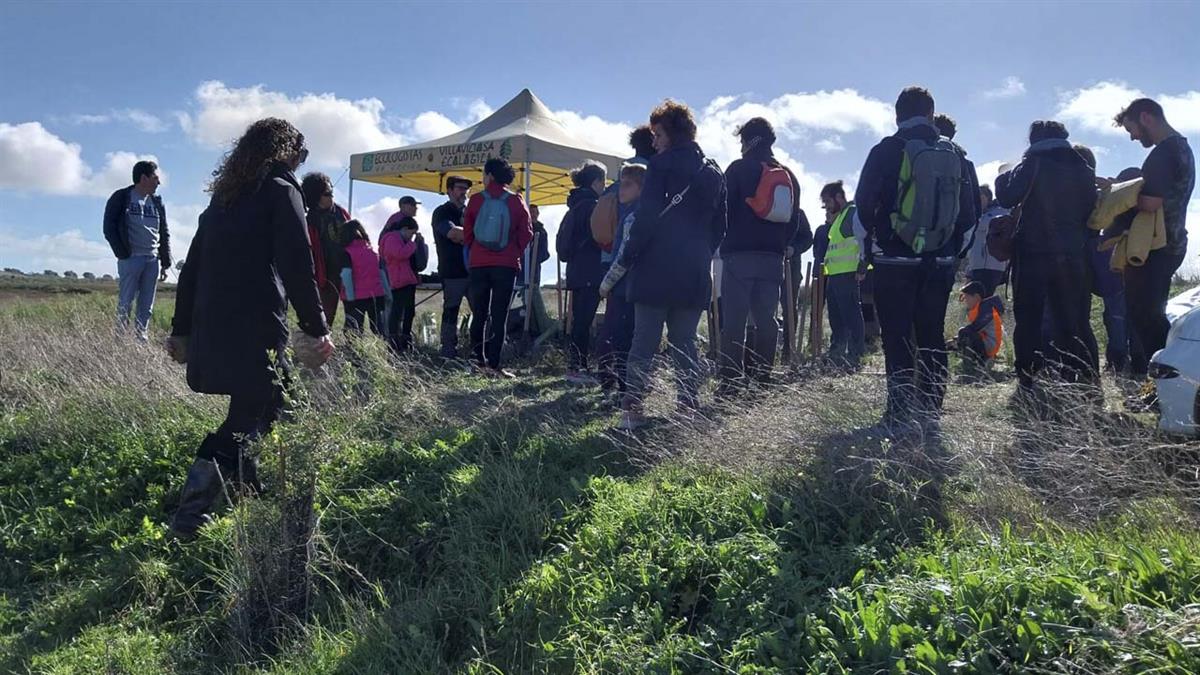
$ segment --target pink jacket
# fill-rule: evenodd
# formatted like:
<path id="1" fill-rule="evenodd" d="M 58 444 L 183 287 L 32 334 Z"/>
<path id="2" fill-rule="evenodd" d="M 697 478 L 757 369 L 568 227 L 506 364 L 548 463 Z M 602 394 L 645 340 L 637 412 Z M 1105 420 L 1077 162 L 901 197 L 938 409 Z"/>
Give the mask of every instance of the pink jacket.
<path id="1" fill-rule="evenodd" d="M 401 288 L 418 284 L 419 280 L 412 267 L 410 259 L 417 249 L 416 241 L 405 241 L 398 230 L 384 234 L 380 241 L 380 253 L 386 264 L 389 279 L 393 289 Z"/>
<path id="2" fill-rule="evenodd" d="M 379 257 L 367 240 L 355 239 L 345 247 L 350 259 L 355 297 L 359 300 L 385 296 L 379 264 Z M 341 296 L 345 299 L 344 288 Z"/>

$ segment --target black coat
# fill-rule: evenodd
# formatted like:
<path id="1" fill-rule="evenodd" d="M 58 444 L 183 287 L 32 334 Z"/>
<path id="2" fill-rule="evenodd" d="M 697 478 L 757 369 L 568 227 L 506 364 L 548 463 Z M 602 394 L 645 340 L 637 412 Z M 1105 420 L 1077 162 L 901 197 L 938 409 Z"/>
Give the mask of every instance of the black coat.
<path id="1" fill-rule="evenodd" d="M 1028 151 L 1020 164 L 996 178 L 996 201 L 1009 209 L 1023 203 L 1015 241 L 1017 252 L 1031 254 L 1084 254 L 1089 237 L 1087 222 L 1097 200 L 1094 171 L 1072 147 L 1057 147 L 1042 151 Z"/>
<path id="2" fill-rule="evenodd" d="M 628 297 L 631 302 L 670 308 L 705 309 L 711 300 L 711 259 L 724 238 L 727 226 L 725 177 L 715 166 L 708 164 L 702 151 L 696 143 L 688 142 L 656 155 L 650 159 L 636 216 L 627 238 L 622 262 L 628 269 Z M 690 185 L 690 189 L 677 206 L 662 214 L 668 203 Z"/>
<path id="3" fill-rule="evenodd" d="M 103 229 L 104 235 L 116 258 L 122 260 L 129 258 L 131 254 L 127 216 L 127 206 L 134 186 L 130 185 L 114 192 L 107 201 L 104 214 Z M 156 194 L 151 196 L 158 214 L 159 224 L 157 256 L 163 270 L 169 269 L 171 265 L 170 239 L 166 213 L 161 197 Z"/>
<path id="4" fill-rule="evenodd" d="M 863 166 L 855 195 L 858 216 L 868 235 L 884 256 L 895 258 L 919 258 L 925 256 L 918 255 L 892 231 L 891 216 L 896 209 L 899 177 L 905 144 L 910 140 L 921 139 L 928 142 L 936 141 L 939 137 L 937 130 L 929 123 L 901 129 L 894 134 L 881 140 L 870 152 Z M 926 253 L 938 258 L 956 257 L 963 253 L 969 232 L 976 225 L 978 206 L 978 188 L 973 165 L 963 155 L 961 159 L 963 183 L 960 187 L 960 204 L 954 236 L 942 249 Z M 867 251 L 868 258 L 873 255 L 873 251 Z"/>
<path id="5" fill-rule="evenodd" d="M 179 279 L 172 335 L 188 337 L 187 377 L 189 386 L 198 393 L 231 394 L 260 390 L 274 378 L 268 350 L 282 351 L 288 343 L 288 301 L 296 310 L 301 330 L 315 338 L 328 334 L 318 293 L 299 186 L 292 172 L 280 164 L 264 179 L 253 193 L 239 197 L 228 208 L 212 203 L 199 217 L 199 226 Z"/>
<path id="6" fill-rule="evenodd" d="M 746 156 L 731 163 L 725 172 L 727 196 L 728 230 L 721 246 L 721 256 L 742 252 L 762 252 L 783 255 L 790 244 L 799 227 L 799 184 L 794 173 L 788 167 L 783 167 L 791 178 L 793 189 L 792 219 L 786 223 L 769 222 L 759 218 L 745 200 L 755 195 L 761 178 L 764 163 L 783 166 L 777 162 L 769 146 L 752 149 Z"/>
<path id="7" fill-rule="evenodd" d="M 599 195 L 589 187 L 577 187 L 570 192 L 567 202 L 569 209 L 562 222 L 570 227 L 560 226 L 556 242 L 556 250 L 560 259 L 567 263 L 566 278 L 566 289 L 576 289 L 599 286 L 607 267 L 601 263 L 601 252 L 599 246 L 592 237 L 590 225 L 591 217 L 599 199 Z"/>

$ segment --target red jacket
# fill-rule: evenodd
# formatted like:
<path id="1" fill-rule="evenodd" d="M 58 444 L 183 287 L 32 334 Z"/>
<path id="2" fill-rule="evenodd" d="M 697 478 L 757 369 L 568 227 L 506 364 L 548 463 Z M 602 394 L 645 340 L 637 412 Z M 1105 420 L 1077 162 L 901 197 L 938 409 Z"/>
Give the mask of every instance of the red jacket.
<path id="1" fill-rule="evenodd" d="M 519 195 L 509 193 L 507 201 L 510 214 L 511 228 L 508 246 L 503 251 L 493 251 L 475 243 L 473 234 L 474 224 L 483 203 L 483 194 L 477 194 L 470 196 L 463 219 L 464 244 L 469 250 L 468 267 L 507 267 L 520 270 L 522 257 L 525 249 L 531 241 L 533 233 L 528 211 L 525 204 Z M 493 181 L 486 189 L 493 197 L 499 197 L 506 187 Z"/>

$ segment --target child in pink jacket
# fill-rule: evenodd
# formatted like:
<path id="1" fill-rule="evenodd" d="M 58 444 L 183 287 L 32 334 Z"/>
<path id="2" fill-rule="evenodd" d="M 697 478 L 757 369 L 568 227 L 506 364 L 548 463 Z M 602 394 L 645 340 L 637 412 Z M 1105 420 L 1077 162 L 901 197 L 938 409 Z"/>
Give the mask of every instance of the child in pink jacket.
<path id="1" fill-rule="evenodd" d="M 345 329 L 349 332 L 362 334 L 364 317 L 369 319 L 371 330 L 377 335 L 383 336 L 383 313 L 386 303 L 387 290 L 383 285 L 379 256 L 371 246 L 369 237 L 363 225 L 358 220 L 352 220 L 343 225 L 350 233 L 351 241 L 345 246 L 351 264 L 342 271 L 343 285 L 341 293 L 346 309 Z"/>
<path id="2" fill-rule="evenodd" d="M 392 291 L 392 305 L 387 317 L 387 328 L 390 344 L 397 353 L 407 350 L 412 345 L 412 327 L 415 310 L 415 295 L 419 279 L 413 259 L 425 245 L 419 232 L 416 220 L 411 217 L 403 217 L 391 229 L 385 230 L 380 239 L 380 251 L 386 267 Z"/>

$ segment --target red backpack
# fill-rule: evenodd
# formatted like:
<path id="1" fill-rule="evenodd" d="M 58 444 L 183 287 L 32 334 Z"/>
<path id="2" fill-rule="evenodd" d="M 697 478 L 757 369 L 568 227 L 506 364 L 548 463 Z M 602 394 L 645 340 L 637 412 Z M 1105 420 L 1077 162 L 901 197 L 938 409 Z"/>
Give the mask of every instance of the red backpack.
<path id="1" fill-rule="evenodd" d="M 755 194 L 745 200 L 757 217 L 768 222 L 779 223 L 790 223 L 794 215 L 795 187 L 788 171 L 781 166 L 762 162 L 762 171 Z"/>

